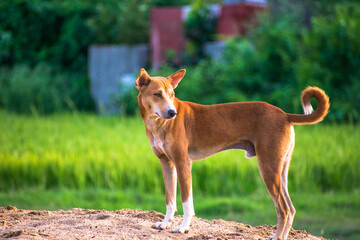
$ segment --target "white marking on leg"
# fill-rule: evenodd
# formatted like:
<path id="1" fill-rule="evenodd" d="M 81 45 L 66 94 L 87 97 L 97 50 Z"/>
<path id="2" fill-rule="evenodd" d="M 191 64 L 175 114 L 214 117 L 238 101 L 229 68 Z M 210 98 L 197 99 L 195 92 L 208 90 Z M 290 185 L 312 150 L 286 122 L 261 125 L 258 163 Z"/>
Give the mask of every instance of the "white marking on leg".
<path id="1" fill-rule="evenodd" d="M 194 210 L 192 193 L 192 189 L 190 189 L 190 194 L 188 200 L 182 203 L 184 212 L 183 219 L 181 226 L 177 227 L 174 228 L 173 231 L 174 232 L 184 233 L 189 231 L 192 218 L 195 214 Z"/>
<path id="2" fill-rule="evenodd" d="M 166 214 L 164 220 L 161 222 L 156 222 L 154 225 L 155 228 L 161 229 L 165 229 L 169 228 L 170 225 L 176 211 L 176 205 L 172 202 L 166 205 Z"/>

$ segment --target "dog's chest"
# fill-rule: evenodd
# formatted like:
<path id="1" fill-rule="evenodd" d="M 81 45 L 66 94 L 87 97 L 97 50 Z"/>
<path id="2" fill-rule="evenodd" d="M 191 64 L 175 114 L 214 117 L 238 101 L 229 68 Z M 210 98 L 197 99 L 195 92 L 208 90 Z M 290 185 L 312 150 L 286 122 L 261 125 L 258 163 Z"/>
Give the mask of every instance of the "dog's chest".
<path id="1" fill-rule="evenodd" d="M 152 148 L 156 150 L 161 153 L 165 153 L 165 149 L 164 148 L 165 144 L 164 141 L 161 140 L 161 139 L 154 136 L 152 143 Z"/>

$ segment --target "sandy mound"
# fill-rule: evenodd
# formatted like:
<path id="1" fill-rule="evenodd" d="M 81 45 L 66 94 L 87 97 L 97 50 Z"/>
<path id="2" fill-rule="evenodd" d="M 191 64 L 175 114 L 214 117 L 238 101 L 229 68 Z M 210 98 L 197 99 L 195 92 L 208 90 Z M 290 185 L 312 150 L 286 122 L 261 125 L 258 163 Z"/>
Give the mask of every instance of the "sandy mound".
<path id="1" fill-rule="evenodd" d="M 165 239 L 254 239 L 265 239 L 270 235 L 274 234 L 275 226 L 263 226 L 253 227 L 249 225 L 221 220 L 206 220 L 195 217 L 192 222 L 190 232 L 186 234 L 171 233 L 171 230 L 158 230 L 151 227 L 156 221 L 160 221 L 165 215 L 154 211 L 131 210 L 127 209 L 115 211 L 76 209 L 52 211 L 43 211 L 21 210 L 11 206 L 0 208 L 0 238 L 3 239 L 9 238 L 14 239 L 154 239 L 158 240 Z M 324 239 L 322 238 L 313 236 L 303 231 L 298 231 L 292 230 L 288 239 Z M 173 227 L 181 222 L 181 216 L 176 216 L 173 222 Z"/>

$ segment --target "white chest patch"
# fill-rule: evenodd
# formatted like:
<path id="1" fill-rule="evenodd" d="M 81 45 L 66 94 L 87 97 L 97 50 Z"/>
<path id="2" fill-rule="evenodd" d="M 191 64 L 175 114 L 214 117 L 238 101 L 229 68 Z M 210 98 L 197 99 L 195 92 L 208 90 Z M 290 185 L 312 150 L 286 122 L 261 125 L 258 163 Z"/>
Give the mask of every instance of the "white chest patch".
<path id="1" fill-rule="evenodd" d="M 154 138 L 153 143 L 153 147 L 155 148 L 160 152 L 164 152 L 162 153 L 166 152 L 164 150 L 164 143 L 160 140 L 158 138 Z"/>

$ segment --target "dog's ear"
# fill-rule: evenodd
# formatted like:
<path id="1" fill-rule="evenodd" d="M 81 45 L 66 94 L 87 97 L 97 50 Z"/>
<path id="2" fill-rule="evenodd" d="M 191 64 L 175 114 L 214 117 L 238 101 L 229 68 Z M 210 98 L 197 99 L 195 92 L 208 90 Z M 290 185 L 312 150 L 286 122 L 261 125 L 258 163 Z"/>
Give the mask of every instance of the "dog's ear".
<path id="1" fill-rule="evenodd" d="M 186 70 L 184 69 L 182 69 L 178 71 L 169 76 L 168 78 L 171 83 L 171 84 L 174 89 L 176 88 L 178 84 L 184 76 L 186 72 Z"/>
<path id="2" fill-rule="evenodd" d="M 135 81 L 135 85 L 136 87 L 139 91 L 145 87 L 147 87 L 150 83 L 150 77 L 144 68 L 141 68 L 139 76 L 137 77 Z"/>

